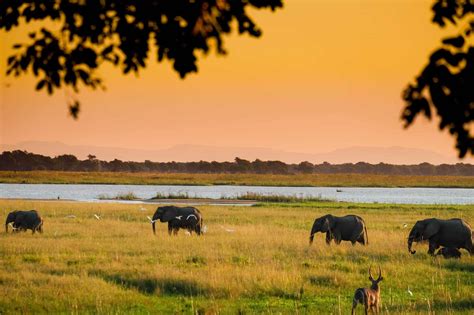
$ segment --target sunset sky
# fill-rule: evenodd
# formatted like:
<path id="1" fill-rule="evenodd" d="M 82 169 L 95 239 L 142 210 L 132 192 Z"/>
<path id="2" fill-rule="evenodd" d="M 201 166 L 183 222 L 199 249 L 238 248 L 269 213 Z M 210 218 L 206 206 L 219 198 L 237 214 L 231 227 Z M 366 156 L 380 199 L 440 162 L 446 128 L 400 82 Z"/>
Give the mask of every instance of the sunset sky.
<path id="1" fill-rule="evenodd" d="M 384 147 L 397 146 L 430 150 L 451 157 L 456 156 L 453 139 L 447 133 L 438 131 L 437 122 L 418 118 L 416 124 L 405 131 L 399 118 L 402 108 L 401 92 L 426 63 L 430 52 L 438 46 L 442 36 L 450 34 L 431 23 L 431 0 L 285 0 L 285 9 L 274 12 L 255 10 L 252 15 L 263 30 L 263 37 L 256 39 L 234 34 L 226 39 L 227 56 L 217 56 L 213 52 L 199 61 L 199 72 L 181 80 L 167 62 L 159 64 L 153 60 L 149 60 L 149 67 L 138 75 L 122 76 L 117 69 L 103 68 L 100 72 L 108 88 L 106 92 L 82 89 L 80 96 L 82 110 L 79 120 L 75 121 L 69 116 L 64 92 L 50 96 L 34 91 L 35 81 L 33 77 L 14 78 L 1 76 L 0 143 L 13 144 L 25 141 L 57 141 L 72 145 L 89 145 L 141 149 L 161 149 L 181 144 L 208 145 L 223 147 L 258 147 L 297 152 L 316 153 L 354 146 Z M 1 34 L 0 60 L 3 74 L 12 43 L 24 40 L 25 29 Z"/>

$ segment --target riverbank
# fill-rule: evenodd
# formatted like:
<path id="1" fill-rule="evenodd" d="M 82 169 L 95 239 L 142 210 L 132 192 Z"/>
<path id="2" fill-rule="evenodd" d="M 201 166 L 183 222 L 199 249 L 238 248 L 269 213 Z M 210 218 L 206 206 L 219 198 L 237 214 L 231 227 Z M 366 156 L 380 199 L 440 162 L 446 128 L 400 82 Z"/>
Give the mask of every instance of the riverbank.
<path id="1" fill-rule="evenodd" d="M 474 257 L 463 250 L 460 261 L 427 256 L 427 244 L 416 244 L 417 253 L 412 255 L 407 252 L 406 238 L 411 227 L 417 220 L 428 217 L 450 218 L 458 217 L 474 223 L 474 213 L 470 206 L 441 206 L 395 205 L 340 203 L 262 204 L 258 207 L 200 206 L 208 232 L 201 237 L 187 235 L 181 231 L 175 237 L 168 236 L 166 223 L 157 223 L 157 234 L 153 235 L 147 216 L 152 216 L 157 206 L 112 203 L 0 200 L 0 215 L 3 219 L 8 212 L 17 209 L 37 209 L 44 218 L 44 234 L 0 233 L 0 308 L 5 313 L 63 313 L 73 310 L 77 313 L 148 313 L 295 314 L 349 314 L 352 304 L 352 297 L 356 288 L 369 285 L 367 269 L 381 267 L 384 280 L 381 284 L 381 294 L 384 313 L 397 314 L 445 313 L 470 314 L 474 311 L 473 271 Z M 325 244 L 323 234 L 318 233 L 312 246 L 308 246 L 308 237 L 314 219 L 327 213 L 340 216 L 352 213 L 363 217 L 368 227 L 369 246 L 354 245 L 344 242 L 338 246 Z"/>
<path id="2" fill-rule="evenodd" d="M 45 171 L 0 171 L 0 183 L 52 184 L 117 184 L 140 185 L 232 185 L 255 186 L 319 187 L 421 187 L 444 188 L 474 188 L 474 176 L 434 176 L 400 175 L 354 174 L 298 174 L 294 175 L 268 174 L 198 174 L 176 173 L 142 173 L 108 172 L 67 172 Z"/>

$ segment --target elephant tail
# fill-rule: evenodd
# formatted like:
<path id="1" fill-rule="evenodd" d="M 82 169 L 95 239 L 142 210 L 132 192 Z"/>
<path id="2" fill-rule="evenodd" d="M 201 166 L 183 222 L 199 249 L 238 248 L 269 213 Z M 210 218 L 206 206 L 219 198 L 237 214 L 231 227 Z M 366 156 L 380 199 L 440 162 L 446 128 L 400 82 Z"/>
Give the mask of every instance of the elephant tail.
<path id="1" fill-rule="evenodd" d="M 367 229 L 365 223 L 364 225 L 365 241 L 365 245 L 368 245 L 369 243 Z"/>
<path id="2" fill-rule="evenodd" d="M 44 221 L 42 217 L 39 218 L 40 220 L 39 224 L 38 224 L 36 229 L 41 233 L 43 232 L 43 225 Z"/>

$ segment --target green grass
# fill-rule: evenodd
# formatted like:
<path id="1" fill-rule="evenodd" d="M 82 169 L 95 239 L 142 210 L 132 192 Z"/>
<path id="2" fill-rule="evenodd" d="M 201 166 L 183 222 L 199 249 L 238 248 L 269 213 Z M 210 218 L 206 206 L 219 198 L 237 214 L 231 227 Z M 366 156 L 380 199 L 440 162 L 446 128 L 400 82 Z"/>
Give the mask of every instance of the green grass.
<path id="1" fill-rule="evenodd" d="M 120 193 L 115 196 L 110 196 L 106 194 L 104 194 L 98 195 L 97 199 L 102 200 L 135 200 L 140 199 L 132 192 L 129 192 L 125 193 Z"/>
<path id="2" fill-rule="evenodd" d="M 13 234 L 0 233 L 0 313 L 162 313 L 211 314 L 264 313 L 349 314 L 352 296 L 356 288 L 369 285 L 367 270 L 369 266 L 381 266 L 385 280 L 381 282 L 384 313 L 403 314 L 474 314 L 474 258 L 465 253 L 459 262 L 427 256 L 427 245 L 416 244 L 417 254 L 412 255 L 407 252 L 406 239 L 409 228 L 416 220 L 428 217 L 461 217 L 473 224 L 474 220 L 473 206 L 394 205 L 317 202 L 262 204 L 256 207 L 200 206 L 209 233 L 201 237 L 185 235 L 181 230 L 177 237 L 168 237 L 165 224 L 157 224 L 157 236 L 153 235 L 146 216 L 151 216 L 157 206 L 145 205 L 146 211 L 142 211 L 138 205 L 87 203 L 59 201 L 28 201 L 0 200 L 0 214 L 3 218 L 13 209 L 38 209 L 44 218 L 44 233 L 33 235 L 29 232 Z M 313 246 L 308 246 L 309 231 L 315 218 L 327 213 L 338 215 L 353 213 L 363 216 L 368 226 L 369 242 L 368 247 L 346 244 L 326 246 L 323 235 L 317 234 Z M 408 286 L 415 295 L 411 296 L 407 293 Z M 97 213 L 101 220 L 94 218 Z"/>
<path id="3" fill-rule="evenodd" d="M 27 183 L 36 184 L 40 183 L 59 184 L 137 184 L 170 185 L 237 185 L 260 186 L 319 186 L 342 187 L 461 187 L 474 188 L 474 176 L 425 176 L 354 174 L 308 174 L 286 175 L 258 174 L 193 174 L 171 173 L 136 173 L 114 172 L 67 172 L 45 171 L 24 171 L 20 172 L 6 171 L 0 171 L 0 183 Z"/>
<path id="4" fill-rule="evenodd" d="M 153 197 L 150 199 L 199 199 L 188 196 L 190 195 L 186 193 L 172 193 L 168 194 L 158 193 Z"/>
<path id="5" fill-rule="evenodd" d="M 241 195 L 235 199 L 242 200 L 253 200 L 261 202 L 270 203 L 293 203 L 320 202 L 331 201 L 320 197 L 314 197 L 302 196 L 292 195 L 290 196 L 274 194 L 264 194 L 248 192 Z"/>

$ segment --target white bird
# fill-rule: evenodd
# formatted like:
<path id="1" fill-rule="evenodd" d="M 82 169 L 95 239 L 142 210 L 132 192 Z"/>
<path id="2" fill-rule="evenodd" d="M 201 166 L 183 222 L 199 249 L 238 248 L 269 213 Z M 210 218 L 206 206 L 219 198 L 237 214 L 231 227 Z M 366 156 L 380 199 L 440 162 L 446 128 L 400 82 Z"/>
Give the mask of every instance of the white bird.
<path id="1" fill-rule="evenodd" d="M 220 226 L 222 229 L 229 233 L 232 233 L 236 231 L 234 229 L 230 229 L 223 227 L 225 226 Z"/>
<path id="2" fill-rule="evenodd" d="M 405 222 L 403 225 L 403 228 L 406 228 L 408 226 Z"/>
<path id="3" fill-rule="evenodd" d="M 101 218 L 99 215 L 95 214 L 94 213 L 94 217 L 98 220 L 102 219 Z"/>
<path id="4" fill-rule="evenodd" d="M 201 233 L 207 233 L 208 230 L 207 225 L 204 225 L 201 231 L 203 232 Z"/>
<path id="5" fill-rule="evenodd" d="M 66 218 L 76 218 L 76 216 L 74 215 L 67 215 Z"/>
<path id="6" fill-rule="evenodd" d="M 407 291 L 410 296 L 413 296 L 413 292 L 411 291 L 409 287 L 408 286 Z"/>
<path id="7" fill-rule="evenodd" d="M 152 220 L 152 218 L 148 216 L 147 217 L 150 222 L 150 223 L 154 223 L 159 220 Z"/>

